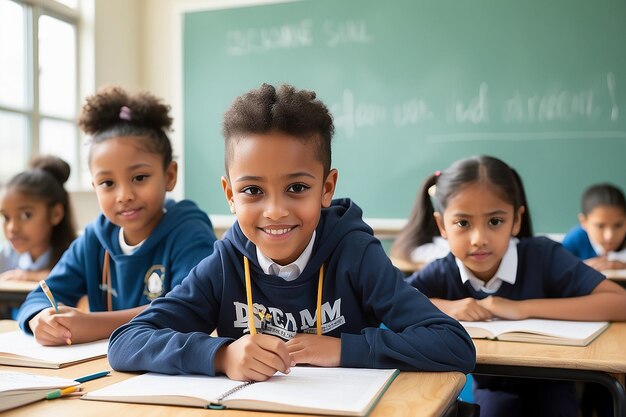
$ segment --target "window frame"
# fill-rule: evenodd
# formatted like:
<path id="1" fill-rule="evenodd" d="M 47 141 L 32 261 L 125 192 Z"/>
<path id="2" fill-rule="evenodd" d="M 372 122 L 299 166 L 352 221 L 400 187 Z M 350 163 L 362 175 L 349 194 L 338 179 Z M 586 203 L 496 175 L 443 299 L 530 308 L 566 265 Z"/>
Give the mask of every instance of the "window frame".
<path id="1" fill-rule="evenodd" d="M 4 104 L 0 104 L 0 112 L 17 115 L 25 117 L 27 125 L 27 134 L 25 146 L 25 159 L 21 164 L 23 170 L 31 158 L 39 153 L 41 140 L 40 126 L 43 119 L 70 123 L 75 131 L 76 142 L 80 142 L 81 136 L 76 120 L 78 113 L 81 82 L 81 27 L 80 0 L 76 10 L 53 0 L 8 0 L 24 7 L 25 25 L 26 65 L 27 76 L 26 85 L 26 104 L 24 108 L 14 107 Z M 43 113 L 40 107 L 39 64 L 39 44 L 38 40 L 39 26 L 39 18 L 44 15 L 61 21 L 73 26 L 75 33 L 74 41 L 75 55 L 74 70 L 76 74 L 74 103 L 76 112 L 70 117 L 65 117 Z M 82 155 L 80 143 L 76 143 L 77 154 L 74 161 L 67 161 L 72 167 L 73 184 L 67 183 L 68 189 L 75 189 L 79 190 L 83 188 Z"/>

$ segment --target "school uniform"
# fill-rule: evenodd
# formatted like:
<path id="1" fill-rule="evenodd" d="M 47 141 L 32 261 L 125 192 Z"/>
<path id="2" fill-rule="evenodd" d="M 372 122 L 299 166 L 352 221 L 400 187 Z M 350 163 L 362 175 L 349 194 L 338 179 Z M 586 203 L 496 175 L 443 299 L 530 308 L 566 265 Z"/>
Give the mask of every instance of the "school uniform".
<path id="1" fill-rule="evenodd" d="M 441 312 L 425 297 L 404 282 L 400 271 L 394 268 L 369 226 L 363 222 L 361 209 L 348 199 L 333 200 L 331 207 L 323 210 L 307 260 L 298 263 L 296 273 L 272 269 L 270 259 L 260 260 L 256 246 L 246 238 L 237 222 L 215 246 L 214 253 L 199 264 L 181 284 L 165 297 L 155 300 L 150 307 L 112 334 L 109 346 L 109 360 L 114 369 L 128 371 L 144 370 L 172 374 L 197 374 L 215 375 L 214 358 L 219 348 L 249 333 L 243 257 L 250 259 L 251 291 L 255 312 L 270 312 L 267 320 L 254 322 L 261 332 L 287 340 L 299 333 L 315 333 L 319 269 L 324 265 L 324 276 L 322 290 L 322 335 L 341 338 L 341 367 L 396 368 L 408 370 L 471 371 L 475 363 L 475 351 L 472 341 L 459 323 Z M 216 328 L 219 337 L 209 336 Z M 390 329 L 380 328 L 382 322 Z"/>
<path id="2" fill-rule="evenodd" d="M 581 259 L 584 260 L 606 255 L 609 261 L 614 261 L 626 262 L 626 248 L 624 248 L 626 241 L 621 245 L 622 249 L 619 251 L 611 251 L 607 253 L 601 245 L 596 244 L 590 240 L 587 232 L 578 224 L 567 233 L 563 240 L 563 246 L 572 253 Z"/>
<path id="3" fill-rule="evenodd" d="M 603 275 L 586 265 L 559 244 L 544 237 L 512 239 L 497 272 L 489 282 L 485 283 L 478 279 L 451 253 L 444 258 L 435 261 L 422 270 L 407 278 L 407 282 L 431 298 L 457 300 L 469 297 L 480 299 L 493 295 L 513 300 L 576 297 L 590 294 L 603 279 Z M 497 416 L 556 415 L 577 416 L 577 401 L 573 384 L 569 382 L 493 377 L 474 375 L 474 398 L 481 408 L 481 416 Z"/>
<path id="4" fill-rule="evenodd" d="M 185 278 L 190 270 L 211 253 L 216 238 L 209 217 L 191 201 L 184 200 L 177 203 L 166 199 L 163 217 L 147 239 L 131 253 L 125 253 L 120 242 L 121 229 L 112 223 L 102 214 L 73 242 L 53 269 L 46 281 L 57 302 L 74 307 L 81 297 L 87 293 L 90 311 L 107 311 L 109 294 L 112 302 L 112 310 L 122 310 L 144 305 L 168 292 Z M 20 309 L 17 320 L 23 331 L 31 332 L 27 322 L 41 310 L 50 307 L 50 303 L 39 287 L 29 294 Z M 102 278 L 105 252 L 110 255 L 110 283 Z"/>
<path id="5" fill-rule="evenodd" d="M 49 265 L 52 254 L 52 249 L 50 248 L 41 255 L 35 260 L 33 260 L 29 252 L 19 253 L 7 242 L 2 245 L 0 249 L 0 273 L 17 269 L 27 271 L 36 271 L 49 268 Z"/>
<path id="6" fill-rule="evenodd" d="M 17 269 L 25 271 L 37 271 L 47 269 L 50 267 L 50 260 L 52 256 L 52 248 L 50 248 L 41 255 L 35 260 L 33 260 L 29 252 L 19 253 L 12 247 L 10 243 L 6 242 L 0 249 L 0 274 L 8 271 Z M 11 318 L 15 320 L 19 310 L 17 307 L 11 307 Z"/>

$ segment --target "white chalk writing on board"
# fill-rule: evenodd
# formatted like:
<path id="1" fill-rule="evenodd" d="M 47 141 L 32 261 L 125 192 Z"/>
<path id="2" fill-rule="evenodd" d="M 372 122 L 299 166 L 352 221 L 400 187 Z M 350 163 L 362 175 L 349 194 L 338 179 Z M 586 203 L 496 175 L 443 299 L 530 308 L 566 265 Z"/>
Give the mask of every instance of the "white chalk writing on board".
<path id="1" fill-rule="evenodd" d="M 329 47 L 334 47 L 349 44 L 366 44 L 372 42 L 373 39 L 371 35 L 368 31 L 366 20 L 360 19 L 362 20 L 349 20 L 337 22 L 338 21 L 328 20 L 324 21 L 323 26 L 323 30 L 325 37 L 325 44 Z"/>
<path id="2" fill-rule="evenodd" d="M 265 53 L 273 50 L 306 47 L 313 45 L 313 21 L 310 19 L 304 19 L 300 21 L 281 25 L 258 29 L 254 28 L 247 28 L 227 31 L 226 36 L 226 50 L 228 55 L 235 56 L 242 56 L 257 53 Z"/>
<path id="3" fill-rule="evenodd" d="M 309 47 L 318 42 L 323 42 L 326 46 L 331 48 L 341 46 L 370 43 L 374 39 L 368 31 L 367 22 L 362 19 L 340 21 L 330 20 L 325 20 L 319 28 L 315 27 L 312 19 L 302 19 L 302 20 L 269 27 L 255 28 L 244 28 L 231 30 L 226 33 L 226 53 L 231 56 L 244 56 L 252 54 L 262 54 L 281 49 L 289 49 Z"/>
<path id="4" fill-rule="evenodd" d="M 608 116 L 613 123 L 619 121 L 619 111 L 617 96 L 617 82 L 613 73 L 607 72 L 608 103 L 600 103 L 601 93 L 591 88 L 575 90 L 553 88 L 547 91 L 530 93 L 517 90 L 512 91 L 502 102 L 493 103 L 490 94 L 490 87 L 484 80 L 476 89 L 475 96 L 459 97 L 455 94 L 450 95 L 444 108 L 437 110 L 425 97 L 409 97 L 399 102 L 388 105 L 365 100 L 359 97 L 358 93 L 348 88 L 343 90 L 340 102 L 330 104 L 330 110 L 335 118 L 335 125 L 348 139 L 357 136 L 359 129 L 377 127 L 382 127 L 389 122 L 398 128 L 414 125 L 425 125 L 442 120 L 451 128 L 467 125 L 487 127 L 492 120 L 497 118 L 510 125 L 528 126 L 532 124 L 549 129 L 553 122 L 565 122 L 588 121 L 593 122 Z M 557 138 L 626 138 L 626 132 L 605 130 L 589 132 L 563 131 L 552 131 L 518 134 L 512 132 L 499 133 L 486 131 L 482 132 L 459 132 L 428 134 L 429 140 L 455 141 L 464 140 L 494 140 L 499 137 L 505 140 L 513 140 Z"/>

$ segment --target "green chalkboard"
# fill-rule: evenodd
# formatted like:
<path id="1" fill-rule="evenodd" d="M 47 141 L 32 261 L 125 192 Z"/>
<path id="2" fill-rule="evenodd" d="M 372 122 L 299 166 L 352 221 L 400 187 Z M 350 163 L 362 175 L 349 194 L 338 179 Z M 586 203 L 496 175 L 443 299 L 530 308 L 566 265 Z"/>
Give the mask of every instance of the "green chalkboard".
<path id="1" fill-rule="evenodd" d="M 370 218 L 406 218 L 411 208 L 419 185 L 426 175 L 449 166 L 454 160 L 477 154 L 496 155 L 518 169 L 524 180 L 537 232 L 564 232 L 575 223 L 582 189 L 593 182 L 610 181 L 626 189 L 626 2 L 622 0 L 530 0 L 526 1 L 398 0 L 312 0 L 227 9 L 186 12 L 183 17 L 183 37 L 185 194 L 210 213 L 228 214 L 219 179 L 224 170 L 220 119 L 233 98 L 265 82 L 276 84 L 285 82 L 314 91 L 333 111 L 336 127 L 333 149 L 333 166 L 339 169 L 338 196 L 351 196 Z"/>

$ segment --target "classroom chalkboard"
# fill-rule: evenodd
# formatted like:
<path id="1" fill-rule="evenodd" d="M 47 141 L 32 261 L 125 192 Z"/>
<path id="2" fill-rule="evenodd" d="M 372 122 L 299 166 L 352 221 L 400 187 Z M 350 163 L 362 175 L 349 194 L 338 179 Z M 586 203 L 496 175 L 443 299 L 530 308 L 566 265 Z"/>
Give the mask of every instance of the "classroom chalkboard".
<path id="1" fill-rule="evenodd" d="M 315 90 L 333 112 L 336 128 L 333 146 L 333 166 L 340 170 L 336 196 L 353 198 L 369 218 L 407 218 L 419 185 L 428 174 L 444 169 L 457 159 L 479 154 L 496 155 L 516 168 L 524 179 L 536 232 L 563 233 L 576 223 L 581 191 L 592 182 L 610 181 L 626 190 L 626 2 L 622 0 L 530 0 L 526 1 L 396 0 L 312 0 L 214 10 L 191 11 L 183 13 L 183 50 L 185 194 L 210 214 L 229 213 L 219 182 L 224 171 L 221 117 L 233 98 L 264 83 L 290 83 L 299 88 Z"/>

